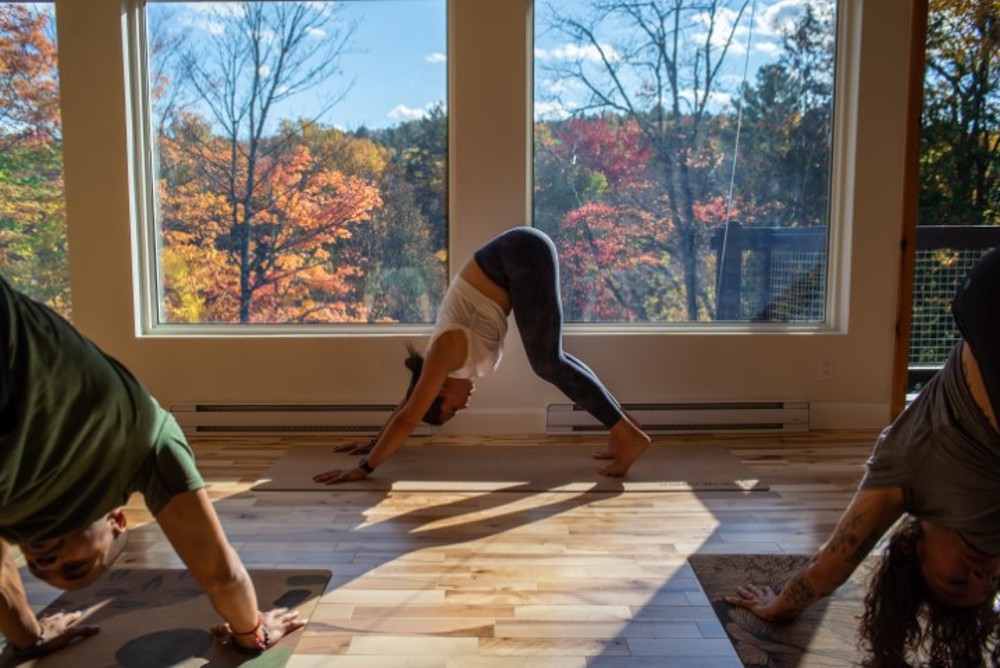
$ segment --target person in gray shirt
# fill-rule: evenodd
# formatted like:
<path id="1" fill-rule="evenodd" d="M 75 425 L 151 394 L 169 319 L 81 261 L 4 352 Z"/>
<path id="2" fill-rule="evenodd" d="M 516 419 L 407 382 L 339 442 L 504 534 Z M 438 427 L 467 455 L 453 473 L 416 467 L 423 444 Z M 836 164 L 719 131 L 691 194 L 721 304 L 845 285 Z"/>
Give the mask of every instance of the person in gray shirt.
<path id="1" fill-rule="evenodd" d="M 873 666 L 904 665 L 918 655 L 930 665 L 957 666 L 999 665 L 1000 620 L 994 606 L 1000 580 L 1000 430 L 996 419 L 1000 412 L 1000 249 L 994 249 L 980 260 L 957 291 L 952 308 L 961 337 L 946 364 L 878 439 L 858 489 L 830 537 L 806 566 L 778 592 L 751 583 L 740 587 L 725 600 L 771 622 L 788 619 L 842 585 L 886 533 L 894 526 L 868 589 L 859 634 Z"/>

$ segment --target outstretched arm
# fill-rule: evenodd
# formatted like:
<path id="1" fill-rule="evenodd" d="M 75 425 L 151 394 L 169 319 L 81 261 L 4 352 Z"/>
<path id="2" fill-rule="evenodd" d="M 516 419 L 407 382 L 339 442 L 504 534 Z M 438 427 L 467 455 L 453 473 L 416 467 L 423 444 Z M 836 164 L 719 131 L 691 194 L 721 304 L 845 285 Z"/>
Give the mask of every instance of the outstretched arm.
<path id="1" fill-rule="evenodd" d="M 858 490 L 841 517 L 832 535 L 813 557 L 807 567 L 795 574 L 778 594 L 769 587 L 751 584 L 739 587 L 734 595 L 726 597 L 726 602 L 749 610 L 762 619 L 776 621 L 790 619 L 814 602 L 828 595 L 845 582 L 866 557 L 881 537 L 903 513 L 901 488 Z"/>
<path id="2" fill-rule="evenodd" d="M 279 609 L 260 614 L 254 587 L 238 555 L 228 542 L 214 509 L 204 489 L 179 494 L 171 498 L 156 518 L 164 533 L 201 587 L 206 593 L 215 609 L 228 625 L 228 630 L 237 633 L 232 637 L 235 643 L 247 649 L 257 648 L 257 639 L 266 638 L 269 645 L 305 624 L 297 618 L 298 612 Z M 262 628 L 256 636 L 250 632 L 262 622 Z"/>
<path id="3" fill-rule="evenodd" d="M 438 395 L 449 372 L 462 366 L 467 353 L 467 340 L 465 334 L 458 330 L 450 330 L 443 333 L 436 339 L 429 350 L 420 376 L 411 394 L 389 418 L 366 458 L 369 467 L 374 469 L 383 463 L 400 447 L 416 428 Z M 344 469 L 336 468 L 321 473 L 312 478 L 317 482 L 332 484 L 362 479 L 369 473 L 359 467 Z"/>
<path id="4" fill-rule="evenodd" d="M 99 630 L 94 625 L 75 625 L 83 612 L 57 613 L 37 619 L 29 606 L 22 581 L 10 547 L 5 541 L 0 540 L 0 631 L 11 645 L 20 652 L 33 655 L 47 653 L 61 648 L 76 638 L 92 635 Z"/>
<path id="5" fill-rule="evenodd" d="M 371 451 L 381 437 L 385 430 L 385 425 L 377 434 L 369 440 L 365 441 L 359 440 L 342 444 L 333 448 L 334 452 L 341 452 L 351 454 L 367 454 Z M 386 423 L 400 411 L 406 403 L 406 399 L 402 399 L 395 407 Z"/>

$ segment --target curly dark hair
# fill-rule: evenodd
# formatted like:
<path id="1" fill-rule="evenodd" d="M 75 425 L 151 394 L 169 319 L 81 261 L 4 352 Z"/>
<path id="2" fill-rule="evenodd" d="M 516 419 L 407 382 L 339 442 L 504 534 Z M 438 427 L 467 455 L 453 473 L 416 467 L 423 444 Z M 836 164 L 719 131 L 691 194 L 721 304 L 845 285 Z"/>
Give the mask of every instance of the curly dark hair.
<path id="1" fill-rule="evenodd" d="M 408 356 L 404 362 L 405 366 L 411 371 L 411 379 L 410 384 L 406 392 L 405 398 L 408 399 L 412 393 L 419 379 L 422 372 L 424 361 L 423 356 L 418 353 L 412 344 L 407 344 Z M 439 425 L 443 424 L 441 412 L 443 400 L 439 395 L 434 401 L 423 417 L 423 421 L 432 425 Z"/>
<path id="2" fill-rule="evenodd" d="M 867 654 L 864 665 L 869 668 L 909 668 L 913 666 L 926 666 L 930 668 L 1000 666 L 998 642 L 1000 631 L 1000 617 L 994 607 L 994 596 L 978 606 L 960 608 L 945 605 L 934 598 L 922 575 L 917 549 L 923 530 L 919 519 L 909 517 L 891 535 L 879 564 L 872 574 L 865 599 L 859 632 L 859 643 Z"/>

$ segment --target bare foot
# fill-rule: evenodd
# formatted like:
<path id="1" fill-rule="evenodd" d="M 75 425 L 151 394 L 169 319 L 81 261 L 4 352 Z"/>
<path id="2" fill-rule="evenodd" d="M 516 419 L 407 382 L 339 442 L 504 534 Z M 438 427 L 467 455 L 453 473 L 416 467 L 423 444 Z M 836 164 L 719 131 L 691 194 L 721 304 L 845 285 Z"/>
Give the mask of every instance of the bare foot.
<path id="1" fill-rule="evenodd" d="M 651 442 L 651 438 L 638 428 L 629 418 L 625 417 L 612 427 L 612 433 L 606 452 L 612 455 L 613 462 L 598 470 L 601 475 L 612 477 L 624 476 L 632 465 L 642 454 Z"/>
<path id="2" fill-rule="evenodd" d="M 619 442 L 616 436 L 612 434 L 605 449 L 592 453 L 592 458 L 598 460 L 612 460 L 616 458 L 616 454 L 619 449 Z M 635 431 L 641 433 L 641 424 L 636 418 L 626 411 L 623 411 L 624 417 L 635 427 Z"/>
<path id="3" fill-rule="evenodd" d="M 649 437 L 644 435 L 635 439 L 630 440 L 627 444 L 623 443 L 619 444 L 618 450 L 615 454 L 613 463 L 599 469 L 601 475 L 612 477 L 620 477 L 625 475 L 634 462 L 638 459 L 648 446 L 650 442 Z"/>
<path id="4" fill-rule="evenodd" d="M 599 460 L 613 460 L 618 449 L 615 437 L 612 435 L 609 439 L 607 446 L 603 449 L 592 453 L 592 458 Z"/>

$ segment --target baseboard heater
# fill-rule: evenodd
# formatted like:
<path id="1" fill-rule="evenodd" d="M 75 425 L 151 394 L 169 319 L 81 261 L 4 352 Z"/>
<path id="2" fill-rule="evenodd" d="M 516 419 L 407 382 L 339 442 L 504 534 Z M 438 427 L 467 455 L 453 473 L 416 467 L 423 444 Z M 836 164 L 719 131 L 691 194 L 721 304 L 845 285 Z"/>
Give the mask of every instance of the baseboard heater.
<path id="1" fill-rule="evenodd" d="M 380 430 L 395 408 L 394 404 L 288 404 L 230 403 L 180 403 L 171 406 L 170 410 L 185 433 L 218 433 L 263 434 L 300 433 L 375 434 Z M 430 427 L 421 424 L 413 435 L 425 435 L 430 432 Z"/>
<path id="2" fill-rule="evenodd" d="M 750 401 L 742 402 L 632 403 L 623 405 L 624 409 L 641 423 L 646 433 L 770 432 L 789 431 L 809 431 L 809 403 L 800 401 Z M 577 405 L 565 403 L 553 403 L 547 407 L 546 431 L 552 434 L 600 432 L 606 429 L 593 417 Z"/>

